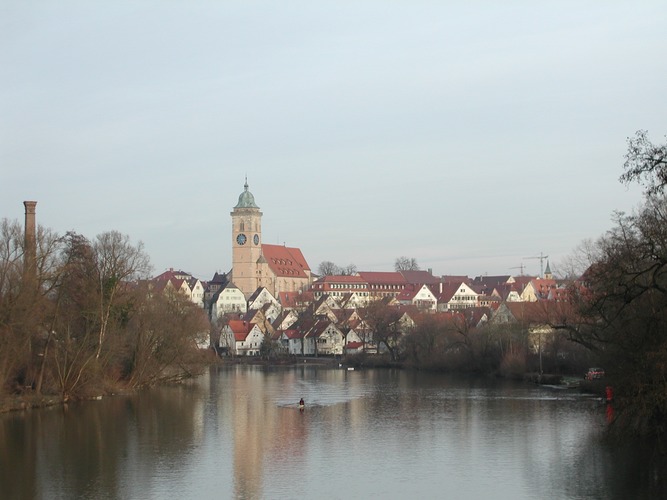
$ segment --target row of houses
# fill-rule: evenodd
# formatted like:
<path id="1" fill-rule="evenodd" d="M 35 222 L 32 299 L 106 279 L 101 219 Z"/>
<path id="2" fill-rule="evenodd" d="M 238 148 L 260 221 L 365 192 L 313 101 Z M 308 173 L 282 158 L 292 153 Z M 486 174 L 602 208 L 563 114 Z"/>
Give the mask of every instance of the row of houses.
<path id="1" fill-rule="evenodd" d="M 471 279 L 465 276 L 433 276 L 429 271 L 377 272 L 362 272 L 349 276 L 323 276 L 314 281 L 310 290 L 279 293 L 276 298 L 263 286 L 248 298 L 223 274 L 216 273 L 209 282 L 202 282 L 185 273 L 171 269 L 154 278 L 156 289 L 170 290 L 185 294 L 196 304 L 206 309 L 212 324 L 211 346 L 223 354 L 240 355 L 259 355 L 264 341 L 270 339 L 274 347 L 284 353 L 307 356 L 352 354 L 360 351 L 375 352 L 383 349 L 373 337 L 371 327 L 363 317 L 363 310 L 371 301 L 382 300 L 386 305 L 400 310 L 400 333 L 405 334 L 415 326 L 417 318 L 423 314 L 439 314 L 452 320 L 463 315 L 476 325 L 493 319 L 500 322 L 525 316 L 527 311 L 537 310 L 527 304 L 547 303 L 553 305 L 567 303 L 567 287 L 550 276 L 543 278 L 523 276 L 487 276 Z"/>

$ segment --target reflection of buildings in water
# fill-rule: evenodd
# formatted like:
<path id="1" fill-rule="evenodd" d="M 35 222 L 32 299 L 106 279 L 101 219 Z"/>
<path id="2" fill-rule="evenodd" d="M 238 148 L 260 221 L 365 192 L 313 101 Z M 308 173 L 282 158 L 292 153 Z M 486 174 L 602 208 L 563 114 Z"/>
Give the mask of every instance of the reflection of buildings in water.
<path id="1" fill-rule="evenodd" d="M 282 377 L 276 382 L 260 369 L 241 367 L 242 373 L 237 373 L 229 379 L 232 385 L 229 389 L 231 413 L 230 423 L 233 430 L 234 462 L 233 466 L 235 496 L 242 498 L 257 498 L 262 496 L 263 470 L 275 462 L 298 456 L 304 449 L 304 419 L 308 414 L 301 414 L 295 404 L 299 399 L 294 400 L 294 406 L 281 407 L 271 400 L 271 384 L 277 383 L 284 387 L 292 385 Z M 279 388 L 273 390 L 280 392 Z"/>

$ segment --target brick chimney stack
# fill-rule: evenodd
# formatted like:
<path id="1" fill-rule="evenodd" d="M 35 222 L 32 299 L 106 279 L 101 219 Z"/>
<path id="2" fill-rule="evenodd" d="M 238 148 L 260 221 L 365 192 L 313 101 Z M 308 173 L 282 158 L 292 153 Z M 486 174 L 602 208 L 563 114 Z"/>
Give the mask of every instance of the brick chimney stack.
<path id="1" fill-rule="evenodd" d="M 24 264 L 24 270 L 26 277 L 32 278 L 36 278 L 36 221 L 35 217 L 37 201 L 24 201 L 25 211 L 24 246 L 25 255 Z"/>

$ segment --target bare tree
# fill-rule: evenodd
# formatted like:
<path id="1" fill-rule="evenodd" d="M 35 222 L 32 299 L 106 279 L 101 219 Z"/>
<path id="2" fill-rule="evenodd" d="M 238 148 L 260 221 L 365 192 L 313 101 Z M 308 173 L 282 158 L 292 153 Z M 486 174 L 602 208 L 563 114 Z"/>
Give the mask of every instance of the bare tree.
<path id="1" fill-rule="evenodd" d="M 386 304 L 381 300 L 377 300 L 368 304 L 362 313 L 364 321 L 369 328 L 372 336 L 377 345 L 384 344 L 390 355 L 392 361 L 397 361 L 399 356 L 400 342 L 402 335 L 400 324 L 401 312 L 397 309 Z"/>
<path id="2" fill-rule="evenodd" d="M 336 275 L 340 274 L 340 268 L 334 263 L 330 261 L 324 261 L 319 264 L 318 269 L 318 274 L 321 276 L 325 276 Z"/>
<path id="3" fill-rule="evenodd" d="M 645 187 L 647 195 L 652 196 L 662 193 L 667 183 L 667 144 L 660 145 L 656 145 L 650 142 L 647 135 L 647 131 L 643 130 L 638 130 L 633 138 L 628 138 L 628 150 L 625 156 L 626 160 L 624 164 L 625 173 L 620 177 L 620 181 L 626 184 L 633 182 L 637 182 Z"/>
<path id="4" fill-rule="evenodd" d="M 51 303 L 48 297 L 52 287 L 55 259 L 59 246 L 59 239 L 56 234 L 40 226 L 38 227 L 35 242 L 35 273 L 29 278 L 23 273 L 25 257 L 23 227 L 17 222 L 13 222 L 3 219 L 0 225 L 0 378 L 2 385 L 17 388 L 34 387 L 36 375 L 35 368 L 44 338 L 50 329 Z"/>
<path id="5" fill-rule="evenodd" d="M 131 387 L 149 386 L 159 382 L 175 380 L 191 374 L 191 362 L 197 351 L 197 345 L 203 333 L 208 332 L 210 325 L 204 311 L 179 292 L 169 292 L 152 295 L 145 290 L 141 290 L 136 299 L 140 302 L 140 307 L 136 307 L 128 325 L 123 343 L 130 354 L 125 363 L 129 372 L 125 375 Z"/>
<path id="6" fill-rule="evenodd" d="M 395 259 L 395 271 L 399 272 L 402 271 L 412 271 L 421 270 L 415 258 L 409 258 L 405 256 L 402 256 Z"/>
<path id="7" fill-rule="evenodd" d="M 356 265 L 352 263 L 347 265 L 348 266 L 341 267 L 330 261 L 324 261 L 319 264 L 318 269 L 318 273 L 320 276 L 343 275 L 353 275 L 357 273 L 357 269 Z"/>
<path id="8" fill-rule="evenodd" d="M 96 264 L 96 268 L 99 291 L 99 327 L 96 357 L 99 358 L 106 335 L 112 310 L 116 296 L 127 281 L 147 276 L 151 269 L 148 256 L 143 252 L 143 245 L 140 241 L 135 247 L 131 244 L 128 236 L 115 231 L 111 231 L 98 235 L 93 246 Z"/>
<path id="9" fill-rule="evenodd" d="M 343 275 L 352 276 L 356 274 L 357 273 L 357 269 L 356 265 L 351 263 L 346 266 L 342 268 L 340 268 L 340 274 Z"/>

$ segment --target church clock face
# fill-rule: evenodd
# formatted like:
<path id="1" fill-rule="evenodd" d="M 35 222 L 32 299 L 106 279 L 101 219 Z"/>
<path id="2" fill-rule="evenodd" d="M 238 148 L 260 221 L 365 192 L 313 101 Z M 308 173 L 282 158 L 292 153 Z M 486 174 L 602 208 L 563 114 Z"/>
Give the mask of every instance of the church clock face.
<path id="1" fill-rule="evenodd" d="M 255 245 L 258 245 L 259 243 L 259 237 L 256 233 L 253 238 L 253 241 Z"/>
<path id="2" fill-rule="evenodd" d="M 246 235 L 242 233 L 237 236 L 236 240 L 239 245 L 243 245 L 246 243 L 247 239 Z"/>

